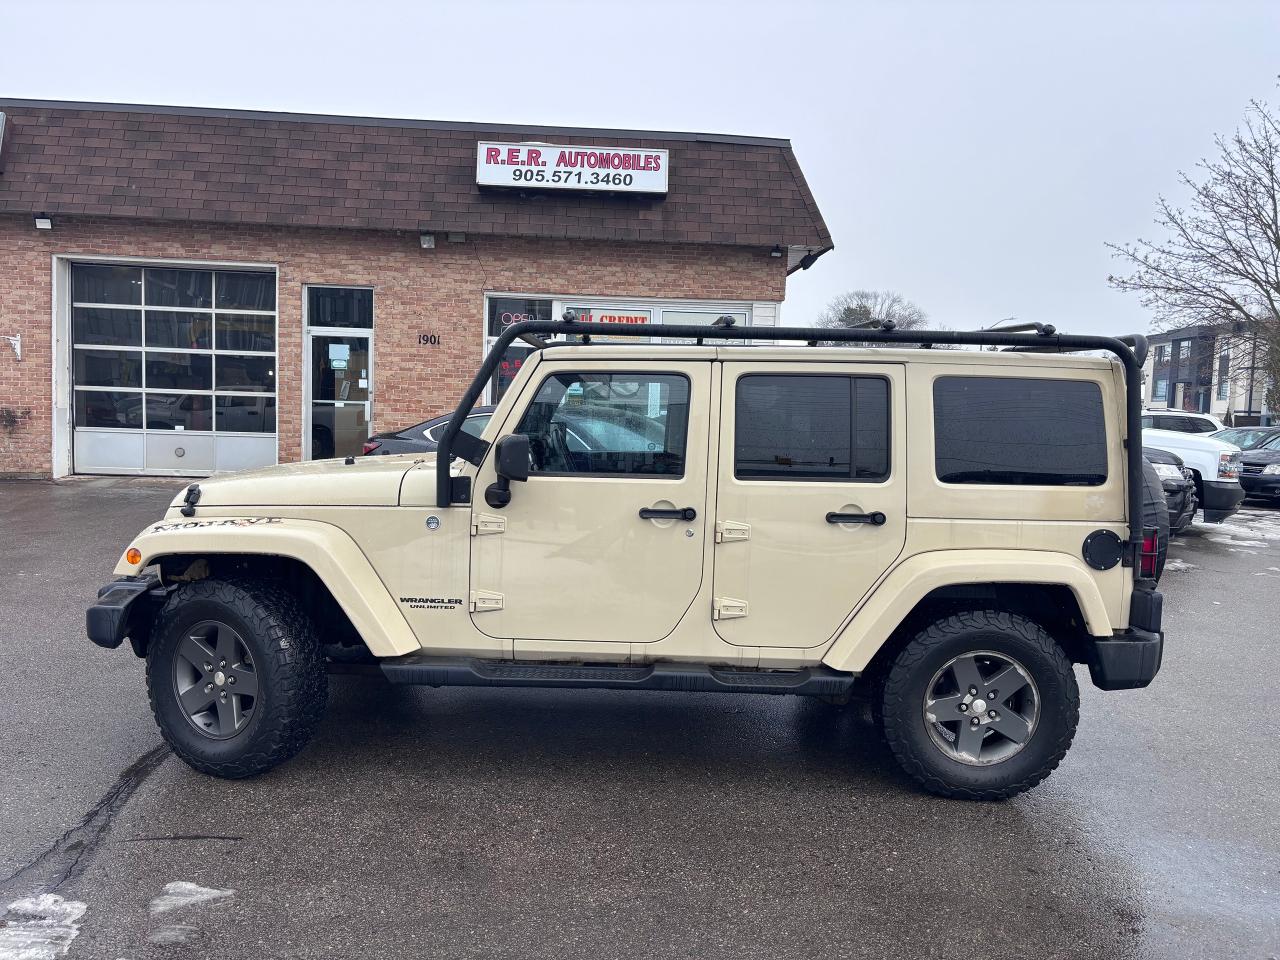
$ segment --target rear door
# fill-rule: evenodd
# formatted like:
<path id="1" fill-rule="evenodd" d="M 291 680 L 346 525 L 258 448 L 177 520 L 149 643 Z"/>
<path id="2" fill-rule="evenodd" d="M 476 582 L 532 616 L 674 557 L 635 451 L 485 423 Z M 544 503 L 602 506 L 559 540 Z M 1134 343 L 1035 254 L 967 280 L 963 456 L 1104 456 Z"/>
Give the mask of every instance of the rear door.
<path id="1" fill-rule="evenodd" d="M 903 364 L 873 363 L 789 364 L 725 363 L 721 401 L 722 431 L 718 460 L 713 617 L 718 635 L 728 643 L 747 646 L 810 647 L 826 642 L 903 549 L 906 529 L 905 413 Z"/>

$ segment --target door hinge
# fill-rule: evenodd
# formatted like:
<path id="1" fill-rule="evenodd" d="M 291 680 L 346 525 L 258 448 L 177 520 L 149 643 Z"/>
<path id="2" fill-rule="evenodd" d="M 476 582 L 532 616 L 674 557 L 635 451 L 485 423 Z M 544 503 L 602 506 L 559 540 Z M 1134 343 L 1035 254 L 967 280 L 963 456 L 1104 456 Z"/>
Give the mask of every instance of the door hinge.
<path id="1" fill-rule="evenodd" d="M 504 603 L 503 594 L 495 592 L 482 590 L 473 590 L 470 594 L 469 608 L 471 612 L 476 613 L 502 610 Z"/>
<path id="2" fill-rule="evenodd" d="M 748 541 L 750 536 L 750 524 L 727 521 L 715 521 L 715 543 L 721 543 Z"/>
<path id="3" fill-rule="evenodd" d="M 500 534 L 505 533 L 506 522 L 504 517 L 485 514 L 478 514 L 473 517 L 471 525 L 471 536 L 491 534 Z"/>
<path id="4" fill-rule="evenodd" d="M 741 618 L 748 616 L 748 602 L 740 599 L 716 597 L 713 601 L 713 620 L 723 620 Z"/>

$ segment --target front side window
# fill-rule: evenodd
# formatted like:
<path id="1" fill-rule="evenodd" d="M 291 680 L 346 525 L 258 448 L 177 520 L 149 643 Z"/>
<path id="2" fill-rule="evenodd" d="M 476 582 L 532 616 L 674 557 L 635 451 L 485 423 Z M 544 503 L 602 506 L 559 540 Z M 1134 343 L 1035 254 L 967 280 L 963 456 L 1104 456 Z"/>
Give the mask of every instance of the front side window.
<path id="1" fill-rule="evenodd" d="M 515 431 L 530 437 L 532 473 L 630 475 L 677 477 L 683 476 L 689 409 L 689 382 L 684 376 L 646 373 L 563 373 L 546 377 Z"/>
<path id="2" fill-rule="evenodd" d="M 738 379 L 736 396 L 734 468 L 737 479 L 809 481 L 880 481 L 889 475 L 889 392 L 887 379 L 873 376 L 751 374 Z"/>
<path id="3" fill-rule="evenodd" d="M 1100 385 L 1085 381 L 1006 377 L 942 376 L 934 384 L 935 469 L 942 483 L 1065 486 L 1098 486 L 1107 479 L 1106 425 Z"/>

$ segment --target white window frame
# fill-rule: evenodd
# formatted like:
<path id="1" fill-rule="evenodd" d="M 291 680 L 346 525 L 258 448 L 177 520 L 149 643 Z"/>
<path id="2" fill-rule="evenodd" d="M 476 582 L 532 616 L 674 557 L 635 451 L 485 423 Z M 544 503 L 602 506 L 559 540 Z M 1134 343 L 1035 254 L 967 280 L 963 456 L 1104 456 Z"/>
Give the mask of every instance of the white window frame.
<path id="1" fill-rule="evenodd" d="M 280 420 L 279 415 L 280 277 L 279 264 L 270 262 L 190 259 L 63 252 L 51 256 L 52 399 L 51 473 L 54 478 L 69 476 L 73 471 L 75 389 L 73 369 L 72 306 L 94 306 L 83 302 L 72 303 L 71 271 L 73 264 L 108 265 L 163 269 L 167 268 L 235 272 L 270 272 L 275 280 L 275 311 L 234 310 L 218 311 L 215 305 L 204 308 L 149 307 L 144 303 L 135 306 L 140 312 L 149 309 L 174 312 L 207 313 L 223 312 L 274 316 L 276 321 L 275 350 L 269 353 L 262 351 L 221 351 L 274 357 L 277 374 L 276 389 L 270 392 L 216 391 L 216 368 L 211 370 L 214 390 L 181 392 L 205 395 L 224 394 L 276 397 L 277 423 L 273 434 L 208 431 L 199 431 L 200 436 L 224 435 L 260 438 L 273 435 L 276 441 L 276 463 L 279 459 Z M 216 339 L 211 339 L 210 350 L 161 348 L 155 352 L 216 354 Z M 145 396 L 149 392 L 174 394 L 174 389 L 159 388 L 151 392 L 144 388 L 129 388 Z M 142 428 L 129 428 L 130 432 L 172 435 L 173 431 L 149 431 Z M 179 471 L 155 470 L 156 474 L 186 475 Z M 118 309 L 135 309 L 125 304 L 101 305 Z M 81 387 L 87 391 L 96 390 L 111 392 L 113 388 Z M 82 345 L 87 348 L 112 349 L 109 345 Z M 216 427 L 216 410 L 210 410 Z M 217 334 L 211 327 L 211 338 Z"/>

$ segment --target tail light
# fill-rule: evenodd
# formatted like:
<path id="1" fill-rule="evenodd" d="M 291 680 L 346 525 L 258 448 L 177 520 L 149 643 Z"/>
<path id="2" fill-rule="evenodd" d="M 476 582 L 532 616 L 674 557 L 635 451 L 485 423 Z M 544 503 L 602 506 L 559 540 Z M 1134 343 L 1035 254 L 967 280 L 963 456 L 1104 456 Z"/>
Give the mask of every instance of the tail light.
<path id="1" fill-rule="evenodd" d="M 382 446 L 381 441 L 373 440 L 366 440 L 363 445 L 362 455 L 369 455 Z"/>
<path id="2" fill-rule="evenodd" d="M 1158 531 L 1153 528 L 1145 528 L 1143 532 L 1143 540 L 1140 555 L 1140 576 L 1145 579 L 1156 579 L 1158 545 Z"/>

